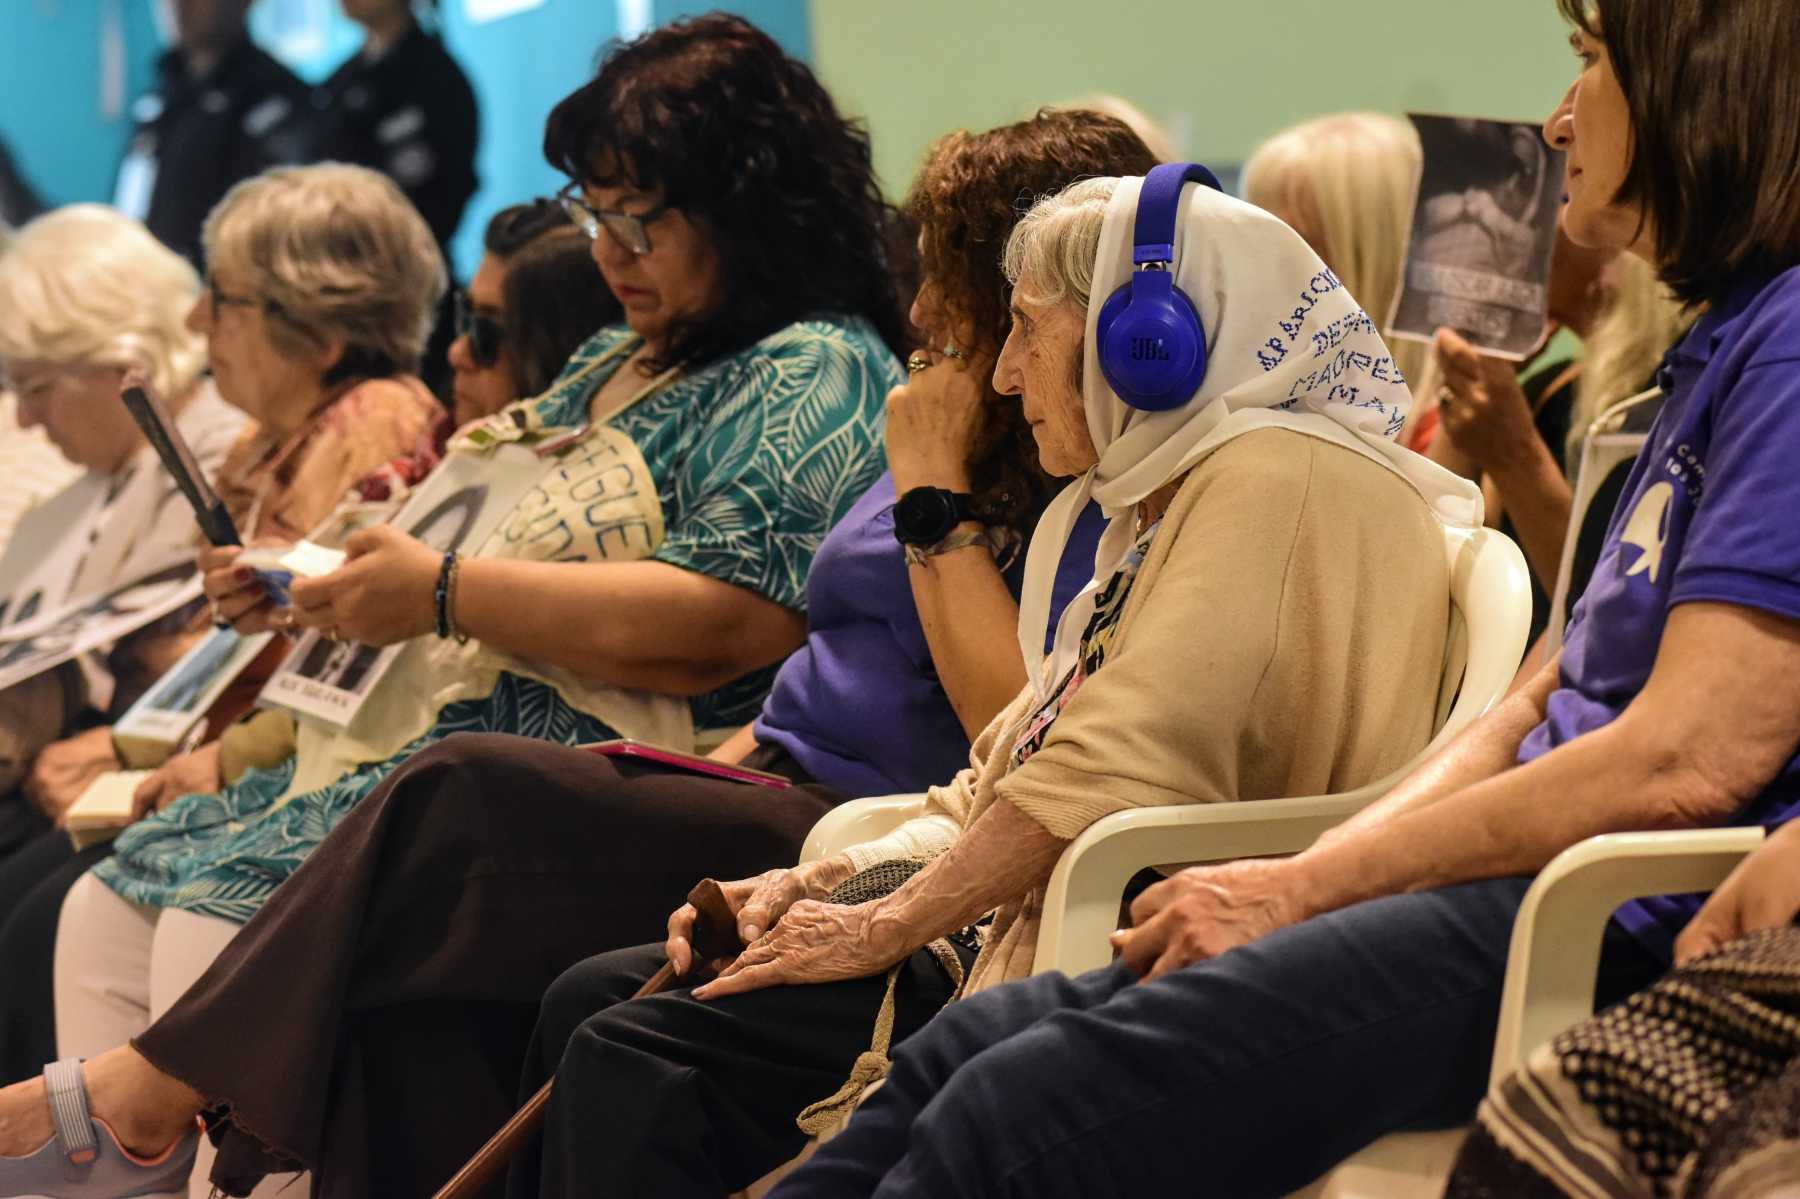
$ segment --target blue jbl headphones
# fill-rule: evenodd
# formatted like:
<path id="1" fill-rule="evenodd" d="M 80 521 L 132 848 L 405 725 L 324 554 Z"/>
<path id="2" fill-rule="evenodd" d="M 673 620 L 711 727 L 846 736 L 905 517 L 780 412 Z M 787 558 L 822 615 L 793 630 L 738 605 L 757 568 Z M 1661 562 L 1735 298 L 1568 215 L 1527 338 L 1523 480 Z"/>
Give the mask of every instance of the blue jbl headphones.
<path id="1" fill-rule="evenodd" d="M 1197 307 L 1174 282 L 1175 230 L 1184 185 L 1192 180 L 1220 191 L 1216 177 L 1205 167 L 1191 162 L 1156 165 L 1142 183 L 1134 224 L 1134 269 L 1129 279 L 1107 298 L 1096 321 L 1096 341 L 1101 371 L 1112 389 L 1131 407 L 1151 411 L 1167 411 L 1185 404 L 1198 391 L 1207 370 L 1207 346 Z"/>

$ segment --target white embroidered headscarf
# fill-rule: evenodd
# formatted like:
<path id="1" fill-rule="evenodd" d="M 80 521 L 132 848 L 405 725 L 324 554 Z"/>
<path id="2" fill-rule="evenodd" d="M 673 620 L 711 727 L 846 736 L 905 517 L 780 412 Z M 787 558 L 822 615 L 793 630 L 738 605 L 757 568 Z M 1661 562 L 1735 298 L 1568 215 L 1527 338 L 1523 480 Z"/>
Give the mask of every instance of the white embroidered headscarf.
<path id="1" fill-rule="evenodd" d="M 1120 179 L 1104 213 L 1084 338 L 1083 399 L 1099 463 L 1067 487 L 1046 509 L 1030 545 L 1021 600 L 1019 638 L 1032 684 L 1044 699 L 1076 663 L 1081 635 L 1092 617 L 1098 587 L 1093 582 L 1063 611 L 1047 670 L 1043 642 L 1056 571 L 1075 522 L 1091 498 L 1100 504 L 1109 522 L 1097 546 L 1094 578 L 1104 580 L 1119 568 L 1135 542 L 1134 506 L 1192 468 L 1223 443 L 1257 429 L 1278 426 L 1337 443 L 1381 464 L 1408 481 L 1445 525 L 1474 528 L 1482 522 L 1482 497 L 1476 485 L 1395 444 L 1411 398 L 1373 322 L 1299 235 L 1268 213 L 1201 184 L 1184 187 L 1176 228 L 1175 281 L 1198 308 L 1209 351 L 1207 374 L 1193 399 L 1179 408 L 1155 413 L 1129 408 L 1110 388 L 1099 366 L 1094 329 L 1103 303 L 1133 270 L 1133 230 L 1142 179 Z"/>

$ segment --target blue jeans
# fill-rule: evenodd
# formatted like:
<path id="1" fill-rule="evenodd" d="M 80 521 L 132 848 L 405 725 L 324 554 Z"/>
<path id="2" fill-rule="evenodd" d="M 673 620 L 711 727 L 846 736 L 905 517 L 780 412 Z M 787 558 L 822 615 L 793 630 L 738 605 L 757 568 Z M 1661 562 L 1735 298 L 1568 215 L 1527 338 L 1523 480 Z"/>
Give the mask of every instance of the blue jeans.
<path id="1" fill-rule="evenodd" d="M 1054 973 L 999 987 L 953 1004 L 897 1049 L 888 1080 L 841 1133 L 775 1191 L 770 1199 L 1152 1195 L 1283 1196 L 1387 1132 L 1449 1126 L 1468 1120 L 1485 1089 L 1511 926 L 1530 880 L 1505 879 L 1368 902 L 1306 922 L 1141 986 L 1120 964 L 1074 978 Z M 1621 932 L 1611 930 L 1601 969 L 1602 1002 L 1613 1001 L 1651 981 L 1666 967 Z"/>

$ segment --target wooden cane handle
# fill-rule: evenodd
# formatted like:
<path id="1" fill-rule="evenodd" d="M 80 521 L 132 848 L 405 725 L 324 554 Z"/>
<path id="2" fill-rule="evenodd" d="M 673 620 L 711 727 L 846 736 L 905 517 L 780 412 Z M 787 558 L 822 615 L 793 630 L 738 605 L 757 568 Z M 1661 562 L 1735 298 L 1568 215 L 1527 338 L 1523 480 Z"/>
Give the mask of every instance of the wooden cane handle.
<path id="1" fill-rule="evenodd" d="M 541 1124 L 554 1086 L 554 1078 L 544 1084 L 508 1121 L 436 1194 L 435 1199 L 479 1199 Z M 736 920 L 719 883 L 709 878 L 697 884 L 687 897 L 697 913 L 692 939 L 695 965 L 734 954 L 742 946 L 736 932 Z M 665 963 L 633 996 L 633 1000 L 660 993 L 679 982 L 672 963 Z"/>
<path id="2" fill-rule="evenodd" d="M 689 892 L 688 899 L 697 914 L 691 940 L 696 962 L 706 962 L 725 957 L 734 957 L 743 946 L 736 929 L 736 916 L 726 899 L 721 884 L 712 879 L 704 879 Z"/>

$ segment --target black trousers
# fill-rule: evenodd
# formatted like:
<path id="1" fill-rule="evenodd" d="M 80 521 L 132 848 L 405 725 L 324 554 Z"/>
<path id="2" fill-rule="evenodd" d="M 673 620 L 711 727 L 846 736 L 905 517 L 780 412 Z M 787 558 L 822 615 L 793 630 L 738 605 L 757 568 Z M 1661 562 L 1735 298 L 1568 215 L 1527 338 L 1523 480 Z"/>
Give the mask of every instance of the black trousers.
<path id="1" fill-rule="evenodd" d="M 815 783 L 782 790 L 650 770 L 567 747 L 516 737 L 460 733 L 410 758 L 354 809 L 246 925 L 197 983 L 134 1043 L 149 1061 L 214 1101 L 215 1185 L 240 1196 L 265 1174 L 309 1167 L 317 1199 L 430 1196 L 510 1115 L 541 997 L 560 973 L 593 954 L 661 935 L 668 915 L 701 877 L 741 878 L 793 861 L 807 832 L 843 795 Z"/>
<path id="2" fill-rule="evenodd" d="M 62 902 L 68 891 L 90 867 L 110 854 L 110 845 L 95 845 L 77 854 L 64 831 L 47 827 L 0 863 L 0 977 L 6 981 L 0 988 L 0 1086 L 37 1076 L 45 1064 L 56 1059 L 54 1000 L 51 967 Z"/>
<path id="3" fill-rule="evenodd" d="M 0 865 L 50 827 L 48 820 L 17 789 L 0 797 Z"/>
<path id="4" fill-rule="evenodd" d="M 542 1137 L 515 1159 L 508 1185 L 509 1199 L 600 1194 L 678 1199 L 714 1199 L 747 1186 L 799 1152 L 807 1140 L 794 1123 L 802 1109 L 839 1091 L 859 1054 L 868 1051 L 886 986 L 885 976 L 829 984 L 770 988 L 702 1003 L 685 988 L 626 1003 L 664 960 L 659 944 L 605 954 L 581 963 L 562 975 L 545 996 L 523 1082 L 522 1097 L 532 1094 L 554 1071 L 556 1083 Z M 919 1030 L 949 1000 L 954 985 L 934 955 L 921 950 L 905 961 L 896 989 L 895 1044 Z"/>

